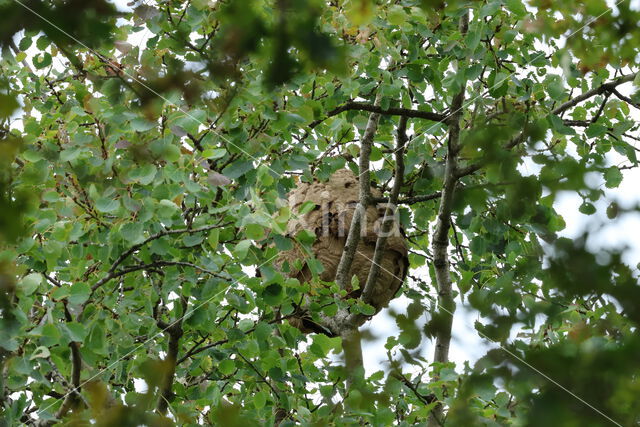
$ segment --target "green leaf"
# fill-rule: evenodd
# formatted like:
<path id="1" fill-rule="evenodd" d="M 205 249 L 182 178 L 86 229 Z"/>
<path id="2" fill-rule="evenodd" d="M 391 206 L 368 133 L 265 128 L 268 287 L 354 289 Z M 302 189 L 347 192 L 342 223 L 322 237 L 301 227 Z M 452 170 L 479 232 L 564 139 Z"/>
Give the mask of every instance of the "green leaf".
<path id="1" fill-rule="evenodd" d="M 18 46 L 21 51 L 25 51 L 31 46 L 33 42 L 33 38 L 28 36 L 26 36 L 22 38 L 19 43 Z"/>
<path id="2" fill-rule="evenodd" d="M 218 366 L 218 370 L 224 375 L 230 375 L 236 370 L 235 361 L 227 358 L 220 362 Z"/>
<path id="3" fill-rule="evenodd" d="M 252 246 L 252 241 L 247 239 L 248 240 L 243 240 L 238 243 L 235 247 L 233 251 L 233 252 L 237 259 L 241 261 L 241 260 L 245 259 L 248 253 L 249 248 Z"/>
<path id="4" fill-rule="evenodd" d="M 323 334 L 315 334 L 312 338 L 313 342 L 310 347 L 311 352 L 320 357 L 325 357 L 331 350 L 336 348 L 340 338 L 330 338 Z"/>
<path id="5" fill-rule="evenodd" d="M 206 158 L 207 159 L 216 159 L 224 157 L 227 153 L 227 150 L 223 148 L 217 148 L 215 149 L 207 149 L 202 152 L 202 157 Z"/>
<path id="6" fill-rule="evenodd" d="M 387 14 L 387 18 L 390 24 L 395 25 L 402 25 L 406 20 L 407 16 L 402 7 L 398 5 L 394 5 L 389 8 L 389 10 Z"/>
<path id="7" fill-rule="evenodd" d="M 70 286 L 66 285 L 54 289 L 56 290 L 54 290 L 51 294 L 51 296 L 55 301 L 59 301 L 63 299 L 68 297 L 70 294 Z"/>
<path id="8" fill-rule="evenodd" d="M 501 3 L 500 1 L 495 0 L 488 3 L 481 8 L 479 14 L 481 19 L 488 16 L 493 15 L 500 9 Z"/>
<path id="9" fill-rule="evenodd" d="M 162 159 L 168 162 L 176 162 L 180 159 L 181 153 L 179 147 L 178 147 L 174 145 L 166 145 L 161 156 Z"/>
<path id="10" fill-rule="evenodd" d="M 586 136 L 590 138 L 599 137 L 603 135 L 607 132 L 608 128 L 604 126 L 596 123 L 592 123 L 586 128 L 585 132 Z"/>
<path id="11" fill-rule="evenodd" d="M 175 215 L 176 215 L 181 211 L 179 207 L 173 202 L 171 200 L 163 199 L 158 204 L 156 209 L 156 213 L 160 219 L 169 219 Z"/>
<path id="12" fill-rule="evenodd" d="M 222 174 L 231 179 L 236 179 L 242 176 L 254 168 L 253 162 L 242 160 L 234 162 L 227 166 L 222 170 Z"/>
<path id="13" fill-rule="evenodd" d="M 46 52 L 41 52 L 34 56 L 32 61 L 35 68 L 37 69 L 41 69 L 51 65 L 52 61 L 52 58 L 50 54 Z"/>
<path id="14" fill-rule="evenodd" d="M 74 147 L 76 148 L 71 148 L 61 151 L 60 156 L 60 160 L 63 161 L 67 162 L 71 162 L 77 159 L 82 152 L 82 148 Z"/>
<path id="15" fill-rule="evenodd" d="M 376 311 L 374 307 L 370 305 L 363 302 L 363 301 L 359 299 L 356 301 L 356 305 L 355 307 L 358 312 L 366 316 L 372 316 L 376 314 Z"/>
<path id="16" fill-rule="evenodd" d="M 207 240 L 208 243 L 212 249 L 216 250 L 219 242 L 220 230 L 217 228 L 210 230 Z"/>
<path id="17" fill-rule="evenodd" d="M 51 45 L 51 41 L 48 37 L 44 36 L 40 36 L 36 41 L 36 47 L 41 51 L 46 49 Z"/>
<path id="18" fill-rule="evenodd" d="M 131 130 L 132 129 L 138 132 L 145 132 L 150 130 L 158 126 L 158 124 L 147 120 L 142 118 L 136 118 L 130 121 Z"/>
<path id="19" fill-rule="evenodd" d="M 128 223 L 123 225 L 120 230 L 122 236 L 128 243 L 132 245 L 140 243 L 145 240 L 144 229 L 144 224 L 137 222 L 135 223 Z"/>
<path id="20" fill-rule="evenodd" d="M 263 289 L 262 296 L 265 302 L 270 305 L 275 306 L 279 305 L 282 301 L 283 297 L 283 287 L 279 284 L 272 284 Z"/>
<path id="21" fill-rule="evenodd" d="M 264 322 L 259 322 L 255 328 L 255 335 L 257 340 L 266 344 L 268 343 L 269 336 L 271 337 L 273 330 L 272 326 Z"/>
<path id="22" fill-rule="evenodd" d="M 58 328 L 54 324 L 48 323 L 43 326 L 40 336 L 40 344 L 51 347 L 60 343 L 61 334 Z"/>
<path id="23" fill-rule="evenodd" d="M 605 184 L 607 188 L 614 188 L 619 186 L 623 179 L 623 175 L 619 168 L 615 166 L 612 166 L 605 171 L 604 176 L 605 180 Z"/>
<path id="24" fill-rule="evenodd" d="M 318 205 L 315 203 L 311 201 L 307 201 L 298 207 L 298 214 L 300 215 L 304 215 L 314 210 Z"/>
<path id="25" fill-rule="evenodd" d="M 465 43 L 469 49 L 474 50 L 479 44 L 481 38 L 481 34 L 479 29 L 474 29 L 470 30 L 465 38 Z M 475 64 L 478 65 L 480 64 Z"/>
<path id="26" fill-rule="evenodd" d="M 489 81 L 491 85 L 489 89 L 490 95 L 495 98 L 499 98 L 506 95 L 508 89 L 509 75 L 505 72 L 494 73 L 491 74 L 493 75 L 493 80 L 490 75 Z"/>
<path id="27" fill-rule="evenodd" d="M 48 348 L 44 346 L 39 346 L 34 350 L 29 359 L 32 360 L 40 358 L 46 359 L 50 356 L 50 352 Z"/>
<path id="28" fill-rule="evenodd" d="M 287 251 L 292 249 L 293 245 L 292 240 L 288 238 L 280 235 L 275 235 L 274 234 L 273 239 L 276 245 L 276 248 L 281 251 Z"/>
<path id="29" fill-rule="evenodd" d="M 579 212 L 580 212 L 586 215 L 591 215 L 595 213 L 596 213 L 596 207 L 592 204 L 588 202 L 585 202 L 579 206 Z"/>
<path id="30" fill-rule="evenodd" d="M 443 381 L 457 381 L 457 380 L 459 376 L 454 369 L 448 368 L 443 368 L 440 372 L 440 379 Z"/>
<path id="31" fill-rule="evenodd" d="M 104 213 L 111 213 L 117 211 L 120 207 L 120 200 L 108 197 L 104 197 L 97 200 L 95 205 L 97 210 Z"/>
<path id="32" fill-rule="evenodd" d="M 14 112 L 14 111 L 18 109 L 20 105 L 14 96 L 9 94 L 4 94 L 0 93 L 0 119 L 8 119 Z"/>
<path id="33" fill-rule="evenodd" d="M 30 295 L 34 293 L 40 285 L 42 283 L 43 277 L 40 273 L 31 273 L 24 277 L 18 282 L 17 287 L 18 291 L 23 295 Z"/>
<path id="34" fill-rule="evenodd" d="M 196 234 L 188 234 L 183 237 L 183 242 L 186 247 L 193 247 L 199 245 L 204 241 L 204 237 L 202 234 L 198 233 Z"/>
<path id="35" fill-rule="evenodd" d="M 314 233 L 308 230 L 301 230 L 296 234 L 295 239 L 304 244 L 311 244 L 315 241 L 316 237 Z"/>
<path id="36" fill-rule="evenodd" d="M 505 0 L 505 4 L 508 10 L 512 12 L 517 18 L 523 18 L 527 13 L 527 12 L 526 8 L 521 0 Z"/>
<path id="37" fill-rule="evenodd" d="M 264 391 L 258 391 L 253 397 L 254 406 L 258 409 L 258 410 L 263 408 L 265 405 L 267 400 L 268 394 Z"/>
<path id="38" fill-rule="evenodd" d="M 320 274 L 324 271 L 324 267 L 322 263 L 317 259 L 313 258 L 309 258 L 305 261 L 310 270 L 312 274 L 316 276 Z"/>
<path id="39" fill-rule="evenodd" d="M 547 89 L 549 94 L 551 98 L 557 101 L 562 101 L 566 96 L 564 85 L 561 78 L 556 76 L 555 78 L 551 79 L 548 83 Z"/>
<path id="40" fill-rule="evenodd" d="M 73 284 L 70 288 L 68 300 L 71 304 L 75 304 L 78 305 L 83 303 L 88 300 L 91 293 L 91 287 L 86 283 L 82 282 L 78 282 Z"/>
<path id="41" fill-rule="evenodd" d="M 134 168 L 129 174 L 129 178 L 133 180 L 138 182 L 143 185 L 147 185 L 151 183 L 154 179 L 156 175 L 157 171 L 156 167 L 152 164 L 148 163 L 143 165 L 139 167 Z"/>
<path id="42" fill-rule="evenodd" d="M 374 15 L 375 5 L 373 0 L 353 0 L 347 3 L 348 7 L 346 13 L 349 19 L 353 25 L 358 26 L 363 25 L 369 23 L 373 19 Z"/>
<path id="43" fill-rule="evenodd" d="M 559 116 L 552 114 L 551 113 L 548 117 L 551 127 L 557 132 L 564 135 L 574 135 L 575 131 L 574 129 L 565 125 L 563 121 Z"/>
<path id="44" fill-rule="evenodd" d="M 265 234 L 264 228 L 261 225 L 257 224 L 247 224 L 245 228 L 245 234 L 248 239 L 255 240 L 260 240 L 264 238 Z"/>
<path id="45" fill-rule="evenodd" d="M 59 326 L 62 334 L 68 341 L 82 343 L 87 335 L 87 331 L 83 325 L 77 322 L 69 322 L 65 323 L 61 323 Z"/>
<path id="46" fill-rule="evenodd" d="M 270 168 L 268 166 L 264 165 L 260 165 L 258 169 L 257 179 L 259 183 L 263 186 L 269 186 L 274 182 L 274 178 L 272 177 Z"/>

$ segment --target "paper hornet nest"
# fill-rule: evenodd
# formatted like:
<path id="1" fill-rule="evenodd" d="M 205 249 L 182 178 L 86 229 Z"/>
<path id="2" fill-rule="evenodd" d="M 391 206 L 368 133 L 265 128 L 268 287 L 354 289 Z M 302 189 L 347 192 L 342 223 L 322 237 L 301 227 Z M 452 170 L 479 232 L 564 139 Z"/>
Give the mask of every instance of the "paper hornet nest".
<path id="1" fill-rule="evenodd" d="M 294 217 L 288 222 L 287 235 L 294 236 L 302 230 L 306 230 L 317 235 L 312 247 L 315 258 L 321 262 L 324 268 L 319 277 L 322 281 L 335 281 L 336 272 L 344 247 L 359 195 L 358 177 L 348 169 L 342 169 L 335 172 L 327 182 L 299 183 L 297 187 L 288 194 L 288 202 Z M 407 245 L 396 222 L 388 235 L 385 252 L 371 302 L 377 313 L 388 304 L 402 285 L 408 269 Z M 381 227 L 386 205 L 381 204 L 377 206 L 369 206 L 366 211 L 366 218 L 363 217 L 361 236 L 354 258 L 350 273 L 357 276 L 360 288 L 353 291 L 350 282 L 347 290 L 349 298 L 359 297 L 366 283 L 374 253 L 378 232 Z M 303 283 L 311 280 L 312 276 L 310 269 L 304 261 L 308 256 L 299 246 L 281 253 L 276 262 L 277 267 L 282 268 L 287 261 L 290 270 L 287 274 Z M 323 330 L 307 317 L 294 317 L 289 320 L 291 324 L 306 333 Z M 311 202 L 316 205 L 312 210 L 304 214 L 299 214 L 299 209 L 306 202 Z M 372 197 L 381 197 L 381 191 L 371 187 Z M 302 267 L 296 270 L 294 266 L 295 260 L 302 260 Z"/>

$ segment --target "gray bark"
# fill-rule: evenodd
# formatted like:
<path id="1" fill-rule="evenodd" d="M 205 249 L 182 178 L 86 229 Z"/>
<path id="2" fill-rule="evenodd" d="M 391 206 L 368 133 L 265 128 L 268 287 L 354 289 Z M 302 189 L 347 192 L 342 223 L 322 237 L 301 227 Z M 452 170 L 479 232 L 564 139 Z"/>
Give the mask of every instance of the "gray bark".
<path id="1" fill-rule="evenodd" d="M 449 361 L 449 352 L 452 330 L 453 316 L 456 308 L 453 294 L 448 253 L 449 241 L 449 231 L 451 223 L 451 213 L 456 185 L 458 180 L 457 167 L 457 158 L 459 150 L 460 124 L 465 94 L 465 87 L 463 86 L 460 92 L 453 97 L 451 108 L 452 113 L 449 122 L 449 136 L 444 176 L 444 181 L 432 243 L 433 261 L 438 291 L 436 315 L 440 317 L 439 328 L 435 333 L 436 338 L 434 354 L 434 362 L 445 363 Z M 428 422 L 429 427 L 441 426 L 443 422 L 443 405 L 439 402 L 430 415 Z M 460 28 L 463 35 L 467 32 L 469 16 L 468 12 L 460 18 Z"/>

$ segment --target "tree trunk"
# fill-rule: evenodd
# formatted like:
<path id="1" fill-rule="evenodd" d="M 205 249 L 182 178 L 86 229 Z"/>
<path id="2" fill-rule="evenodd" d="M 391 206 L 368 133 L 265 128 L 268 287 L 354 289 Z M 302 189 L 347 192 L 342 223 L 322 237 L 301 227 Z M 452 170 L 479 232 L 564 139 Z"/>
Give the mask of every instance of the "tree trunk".
<path id="1" fill-rule="evenodd" d="M 447 156 L 444 175 L 444 181 L 432 244 L 436 280 L 438 291 L 437 308 L 435 316 L 439 318 L 437 331 L 435 331 L 436 339 L 434 354 L 434 363 L 448 363 L 453 319 L 456 306 L 453 297 L 448 255 L 449 237 L 449 231 L 451 223 L 451 212 L 453 204 L 453 198 L 458 179 L 457 162 L 457 157 L 459 150 L 460 123 L 465 95 L 465 85 L 463 84 L 461 91 L 453 98 L 451 106 L 451 115 L 448 121 L 449 127 L 449 135 Z M 439 402 L 430 415 L 428 421 L 429 427 L 440 426 L 444 424 L 443 414 L 443 405 Z M 467 32 L 469 20 L 468 12 L 460 18 L 460 28 L 463 35 Z M 436 375 L 433 380 L 438 380 Z"/>
<path id="2" fill-rule="evenodd" d="M 348 328 L 341 332 L 342 343 L 345 361 L 345 367 L 347 374 L 347 388 L 349 389 L 353 386 L 354 382 L 364 374 L 362 349 L 361 346 L 361 336 L 358 328 Z"/>

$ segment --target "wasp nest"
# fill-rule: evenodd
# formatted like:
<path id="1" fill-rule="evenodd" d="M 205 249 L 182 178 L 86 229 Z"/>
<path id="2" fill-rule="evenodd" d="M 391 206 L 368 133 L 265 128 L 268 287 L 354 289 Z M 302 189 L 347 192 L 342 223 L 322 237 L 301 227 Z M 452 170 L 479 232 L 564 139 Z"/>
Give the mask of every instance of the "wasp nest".
<path id="1" fill-rule="evenodd" d="M 304 230 L 315 233 L 316 239 L 312 246 L 313 256 L 322 263 L 324 270 L 318 275 L 321 281 L 333 281 L 341 258 L 353 215 L 359 199 L 359 188 L 358 177 L 348 169 L 342 169 L 335 172 L 327 182 L 300 183 L 288 196 L 288 203 L 295 217 L 288 222 L 287 235 L 294 236 Z M 387 239 L 385 254 L 380 264 L 381 268 L 375 285 L 371 303 L 377 312 L 388 305 L 399 289 L 406 275 L 408 266 L 407 246 L 396 221 Z M 381 228 L 386 205 L 368 206 L 362 222 L 361 237 L 354 258 L 350 273 L 357 277 L 360 288 L 353 290 L 350 283 L 347 288 L 348 297 L 355 298 L 359 297 L 366 282 L 374 254 L 376 242 Z M 287 275 L 297 278 L 301 283 L 308 282 L 312 277 L 311 271 L 305 261 L 309 257 L 299 246 L 280 254 L 276 264 L 281 268 L 286 262 L 290 269 Z M 304 332 L 319 331 L 307 318 L 290 318 L 290 323 Z M 315 205 L 312 210 L 303 209 L 303 214 L 299 213 L 300 208 L 309 206 L 308 202 Z M 373 197 L 381 197 L 381 192 L 371 187 Z M 294 266 L 296 260 L 301 260 L 298 270 Z"/>

